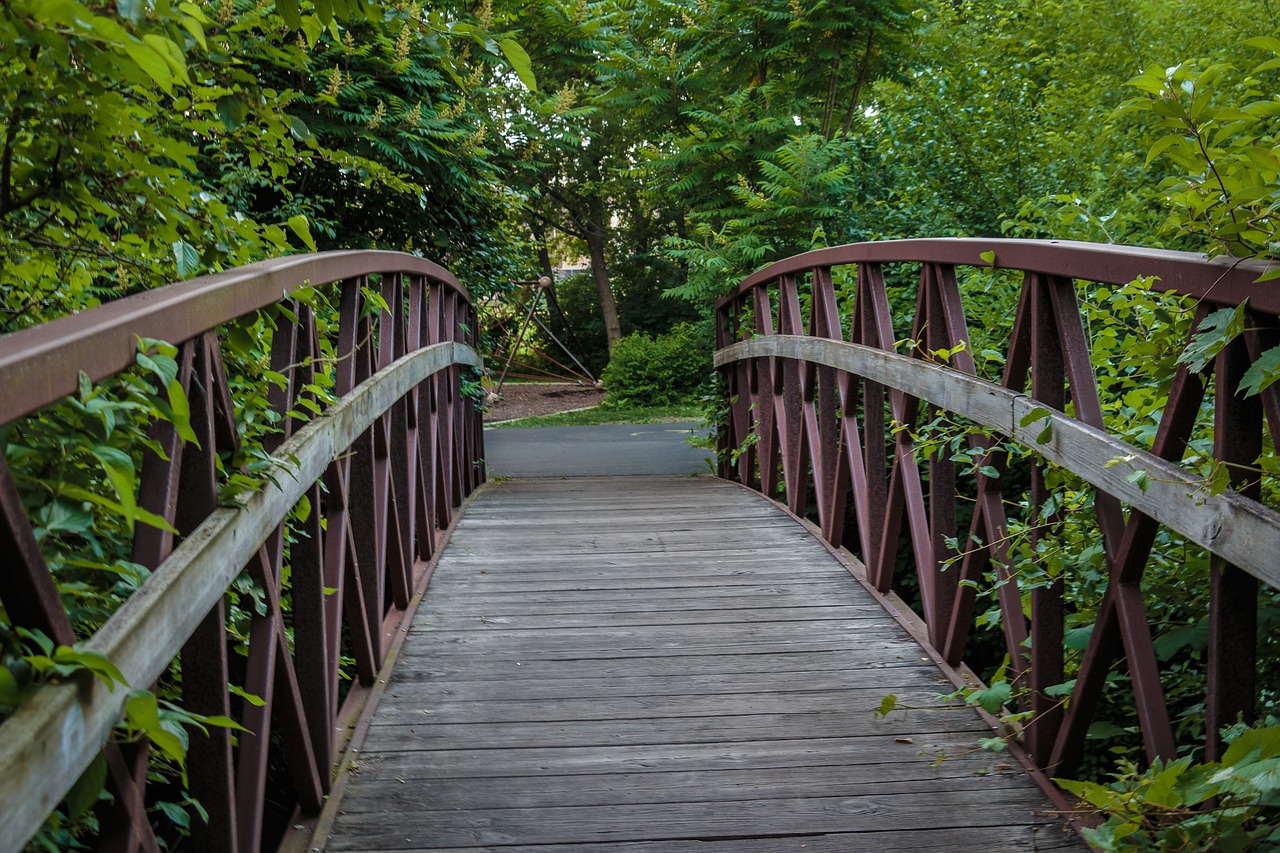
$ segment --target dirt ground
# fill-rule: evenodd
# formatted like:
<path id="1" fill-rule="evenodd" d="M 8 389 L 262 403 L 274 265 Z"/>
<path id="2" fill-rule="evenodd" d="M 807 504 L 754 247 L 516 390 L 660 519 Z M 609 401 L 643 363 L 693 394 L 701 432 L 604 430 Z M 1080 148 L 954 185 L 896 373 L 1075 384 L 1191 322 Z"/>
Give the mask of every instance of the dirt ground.
<path id="1" fill-rule="evenodd" d="M 516 384 L 506 383 L 503 388 L 501 398 L 484 413 L 485 423 L 556 413 L 593 406 L 602 401 L 605 395 L 604 389 L 591 386 L 566 383 L 538 383 Z"/>

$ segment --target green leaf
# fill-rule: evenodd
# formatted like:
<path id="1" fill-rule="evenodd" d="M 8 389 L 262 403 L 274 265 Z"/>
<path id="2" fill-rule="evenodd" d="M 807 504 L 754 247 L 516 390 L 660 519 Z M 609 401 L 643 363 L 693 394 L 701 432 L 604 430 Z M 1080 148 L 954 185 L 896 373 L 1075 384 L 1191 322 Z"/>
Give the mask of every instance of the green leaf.
<path id="1" fill-rule="evenodd" d="M 91 671 L 106 683 L 109 689 L 113 690 L 116 683 L 127 685 L 127 681 L 121 672 L 106 656 L 99 652 L 65 646 L 59 646 L 51 657 L 56 664 L 71 664 Z"/>
<path id="2" fill-rule="evenodd" d="M 234 695 L 241 697 L 250 704 L 256 707 L 262 707 L 266 704 L 263 698 L 255 694 L 250 693 L 235 685 L 228 685 L 229 692 Z"/>
<path id="3" fill-rule="evenodd" d="M 995 266 L 995 251 L 986 251 L 981 253 L 980 254 L 980 258 L 989 265 L 993 267 Z"/>
<path id="4" fill-rule="evenodd" d="M 186 784 L 186 771 L 185 767 L 186 747 L 182 738 L 165 728 L 161 721 L 157 698 L 152 692 L 139 690 L 132 693 L 126 703 L 126 719 L 130 728 L 134 731 L 145 735 L 156 748 L 179 765 L 182 770 L 184 784 Z"/>
<path id="5" fill-rule="evenodd" d="M 181 383 L 176 380 L 167 384 L 166 389 L 169 406 L 168 416 L 180 438 L 186 443 L 193 445 L 198 448 L 200 444 L 191 424 L 189 399 L 181 387 Z"/>
<path id="6" fill-rule="evenodd" d="M 1247 46 L 1261 50 L 1276 53 L 1280 53 L 1280 38 L 1265 36 L 1258 36 L 1247 39 L 1244 43 Z"/>
<path id="7" fill-rule="evenodd" d="M 1186 364 L 1194 371 L 1199 371 L 1244 330 L 1247 302 L 1243 301 L 1234 308 L 1223 308 L 1206 316 L 1179 357 L 1179 362 Z"/>
<path id="8" fill-rule="evenodd" d="M 127 515 L 132 516 L 137 508 L 136 499 L 137 480 L 132 457 L 116 448 L 98 445 L 93 448 L 92 453 L 102 466 L 107 475 L 109 481 Z"/>
<path id="9" fill-rule="evenodd" d="M 1139 469 L 1133 471 L 1125 477 L 1126 481 L 1137 485 L 1141 492 L 1145 493 L 1149 487 L 1150 483 L 1149 473 L 1145 470 Z"/>
<path id="10" fill-rule="evenodd" d="M 1064 647 L 1075 650 L 1083 650 L 1087 647 L 1094 628 L 1092 624 L 1085 626 L 1071 629 L 1066 631 L 1064 637 Z"/>
<path id="11" fill-rule="evenodd" d="M 126 19 L 135 25 L 141 22 L 146 9 L 146 4 L 145 0 L 117 0 L 116 7 L 120 16 Z"/>
<path id="12" fill-rule="evenodd" d="M 193 715 L 201 723 L 207 726 L 230 729 L 234 730 L 247 732 L 249 730 L 231 718 L 224 715 Z"/>
<path id="13" fill-rule="evenodd" d="M 130 526 L 139 521 L 168 532 L 179 533 L 175 528 L 159 516 L 135 506 L 130 510 L 126 509 L 123 505 L 81 487 L 64 483 L 58 486 L 62 494 L 73 499 L 91 503 L 115 513 L 128 521 Z"/>
<path id="14" fill-rule="evenodd" d="M 294 115 L 289 116 L 290 131 L 294 138 L 304 142 L 314 142 L 314 136 L 304 121 L 300 118 Z"/>
<path id="15" fill-rule="evenodd" d="M 228 94 L 218 98 L 216 102 L 216 111 L 225 128 L 229 131 L 234 131 L 243 124 L 246 113 L 246 107 L 241 98 L 233 94 Z"/>
<path id="16" fill-rule="evenodd" d="M 1280 379 L 1280 345 L 1264 351 L 1242 376 L 1240 386 L 1247 396 L 1255 395 L 1266 389 Z"/>
<path id="17" fill-rule="evenodd" d="M 532 92 L 537 92 L 537 82 L 533 71 L 530 57 L 523 47 L 516 41 L 510 38 L 504 38 L 498 44 L 503 54 L 522 83 Z"/>
<path id="18" fill-rule="evenodd" d="M 1269 726 L 1264 728 L 1247 729 L 1233 740 L 1223 756 L 1221 764 L 1232 765 L 1239 763 L 1256 750 L 1258 759 L 1265 759 L 1280 755 L 1280 726 Z"/>
<path id="19" fill-rule="evenodd" d="M 200 262 L 199 252 L 194 247 L 182 240 L 177 240 L 171 245 L 176 262 L 179 278 L 188 278 L 198 270 Z"/>
<path id="20" fill-rule="evenodd" d="M 7 667 L 0 665 L 0 707 L 15 708 L 22 701 L 24 693 L 16 677 Z"/>
<path id="21" fill-rule="evenodd" d="M 1003 753 L 1008 748 L 1008 741 L 1006 737 L 998 737 L 987 737 L 979 738 L 978 745 L 982 749 L 997 753 Z"/>
<path id="22" fill-rule="evenodd" d="M 291 30 L 298 30 L 302 25 L 302 20 L 299 8 L 298 0 L 276 0 L 276 10 L 289 28 Z"/>
<path id="23" fill-rule="evenodd" d="M 190 815 L 181 805 L 174 803 L 160 801 L 155 804 L 166 816 L 173 824 L 183 829 L 190 829 Z"/>
<path id="24" fill-rule="evenodd" d="M 1012 685 L 1006 681 L 996 683 L 985 689 L 976 689 L 969 692 L 966 697 L 969 702 L 976 703 L 989 713 L 995 714 L 1000 712 L 1002 708 L 1012 697 Z"/>
<path id="25" fill-rule="evenodd" d="M 316 245 L 311 235 L 308 220 L 306 216 L 302 214 L 298 214 L 290 217 L 287 221 L 288 226 L 301 241 L 312 251 L 317 251 Z"/>
<path id="26" fill-rule="evenodd" d="M 1052 411 L 1042 407 L 1035 407 L 1022 418 L 1019 422 L 1019 427 L 1026 427 L 1039 420 L 1052 417 Z"/>
<path id="27" fill-rule="evenodd" d="M 103 793 L 107 776 L 107 766 L 105 752 L 100 751 L 89 765 L 82 773 L 67 794 L 66 799 L 68 818 L 74 821 L 90 809 Z"/>
<path id="28" fill-rule="evenodd" d="M 894 694 L 887 694 L 882 699 L 879 705 L 873 713 L 875 718 L 880 718 L 888 715 L 897 707 L 898 701 L 898 697 Z"/>
<path id="29" fill-rule="evenodd" d="M 132 41 L 124 45 L 125 52 L 133 62 L 163 90 L 171 95 L 173 91 L 173 76 L 168 61 L 151 47 L 142 42 Z"/>
<path id="30" fill-rule="evenodd" d="M 1173 146 L 1180 144 L 1184 144 L 1188 141 L 1183 136 L 1175 134 L 1170 134 L 1158 140 L 1149 148 L 1145 163 L 1148 165 L 1161 154 Z"/>

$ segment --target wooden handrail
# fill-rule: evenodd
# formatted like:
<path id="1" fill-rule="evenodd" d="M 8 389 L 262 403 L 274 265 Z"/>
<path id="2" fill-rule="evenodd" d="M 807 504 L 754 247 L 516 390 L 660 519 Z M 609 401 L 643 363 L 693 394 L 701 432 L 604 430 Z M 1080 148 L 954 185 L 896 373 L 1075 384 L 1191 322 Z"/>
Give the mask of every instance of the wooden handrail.
<path id="1" fill-rule="evenodd" d="M 1117 285 L 1126 284 L 1141 277 L 1155 277 L 1154 289 L 1223 305 L 1235 305 L 1247 299 L 1254 308 L 1265 313 L 1280 313 L 1280 287 L 1274 283 L 1258 286 L 1257 279 L 1276 265 L 1224 256 L 1211 258 L 1198 253 L 1071 241 L 988 238 L 931 238 L 877 241 L 824 248 L 786 258 L 765 267 L 746 277 L 735 290 L 738 295 L 785 275 L 852 264 L 920 263 L 1016 270 Z M 981 257 L 986 254 L 993 258 L 990 262 Z"/>
<path id="2" fill-rule="evenodd" d="M 720 474 L 771 495 L 784 490 L 789 509 L 803 516 L 811 502 L 825 539 L 862 557 L 870 582 L 886 593 L 897 583 L 900 544 L 910 546 L 929 641 L 953 666 L 963 663 L 976 612 L 976 586 L 993 576 L 1012 681 L 1027 692 L 1026 752 L 1036 767 L 1062 777 L 1075 771 L 1109 671 L 1121 658 L 1126 664 L 1149 757 L 1174 758 L 1176 743 L 1142 592 L 1144 568 L 1162 525 L 1211 554 L 1206 686 L 1206 756 L 1221 755 L 1220 727 L 1254 715 L 1258 582 L 1280 588 L 1280 514 L 1260 502 L 1260 476 L 1252 467 L 1264 444 L 1264 428 L 1280 436 L 1280 391 L 1275 386 L 1251 397 L 1241 391 L 1244 374 L 1263 352 L 1280 342 L 1280 282 L 1258 282 L 1267 264 L 1184 253 L 1060 241 L 941 239 L 890 241 L 822 249 L 779 261 L 749 276 L 716 306 L 717 364 L 725 380 L 730 412 L 720 433 Z M 1178 367 L 1151 448 L 1137 448 L 1107 433 L 1087 335 L 1077 301 L 1078 282 L 1125 284 L 1152 276 L 1150 287 L 1194 302 L 1193 336 L 1210 310 L 1247 303 L 1244 331 L 1200 370 Z M 1063 580 L 1051 578 L 1030 591 L 1032 615 L 1028 620 L 1011 550 L 1005 500 L 1011 490 L 1037 514 L 1050 498 L 1045 463 L 1066 469 L 1092 485 L 1098 542 L 1104 547 L 1108 584 L 1067 705 L 1045 691 L 1066 681 Z M 1012 324 L 999 383 L 977 378 L 958 267 L 1022 271 L 1018 303 L 993 325 Z M 1032 450 L 1039 461 L 1026 475 L 1009 473 L 1009 452 L 980 429 L 963 437 L 977 461 L 968 483 L 947 452 L 918 459 L 913 433 L 941 412 L 954 413 Z M 1215 389 L 1213 456 L 1227 471 L 1231 487 L 1215 495 L 1201 475 L 1180 466 L 1209 387 Z M 884 267 L 894 263 L 920 266 L 911 329 L 895 329 Z M 837 295 L 835 269 L 850 264 L 857 279 Z M 1033 544 L 1057 523 L 1052 514 L 1029 528 Z M 974 506 L 967 531 L 956 523 L 960 499 Z M 907 288 L 896 284 L 895 300 L 905 299 Z"/>
<path id="3" fill-rule="evenodd" d="M 267 260 L 129 296 L 86 311 L 0 337 L 0 424 L 4 424 L 76 392 L 81 370 L 95 383 L 134 364 L 139 336 L 173 343 L 186 341 L 244 315 L 276 303 L 303 287 L 381 275 L 399 274 L 420 277 L 448 288 L 469 304 L 471 300 L 466 288 L 445 268 L 422 258 L 393 251 L 332 251 Z"/>
<path id="4" fill-rule="evenodd" d="M 715 353 L 715 367 L 724 369 L 738 362 L 762 358 L 787 358 L 829 367 L 891 387 L 994 430 L 1151 517 L 1272 586 L 1280 589 L 1280 567 L 1275 558 L 1280 552 L 1280 513 L 1230 490 L 1218 495 L 1207 495 L 1203 479 L 1189 474 L 1184 468 L 1035 401 L 1032 397 L 941 365 L 861 345 L 804 336 L 774 335 L 737 342 Z M 1136 470 L 1148 474 L 1143 487 L 1128 478 Z M 1036 437 L 1048 430 L 1052 436 L 1042 443 Z M 1021 423 L 1034 414 L 1027 426 Z"/>
<path id="5" fill-rule="evenodd" d="M 267 801 L 291 786 L 302 814 L 319 812 L 339 748 L 333 727 L 340 715 L 340 657 L 353 657 L 357 685 L 371 686 L 388 647 L 387 642 L 462 500 L 485 478 L 479 408 L 463 391 L 462 367 L 478 367 L 476 315 L 468 294 L 452 275 L 433 263 L 397 252 L 328 252 L 270 261 L 162 288 L 0 338 L 0 423 L 12 422 L 75 391 L 81 372 L 97 381 L 133 365 L 141 337 L 177 345 L 178 382 L 188 401 L 195 442 L 183 441 L 167 419 L 150 424 L 136 503 L 178 532 L 138 523 L 128 558 L 152 570 L 150 576 L 90 638 L 78 637 L 62 603 L 7 465 L 0 459 L 0 554 L 5 573 L 0 598 L 13 625 L 42 631 L 55 642 L 105 654 L 135 689 L 164 679 L 176 655 L 181 657 L 182 708 L 198 714 L 230 716 L 245 728 L 234 739 L 226 728 L 190 736 L 190 790 L 211 817 L 183 843 L 187 850 L 252 853 L 271 840 L 264 827 Z M 129 689 L 85 679 L 41 686 L 0 728 L 0 851 L 18 851 L 91 762 L 104 755 L 112 804 L 99 806 L 100 845 L 156 850 L 146 799 L 147 745 L 111 743 Z M 282 431 L 265 439 L 274 470 L 259 490 L 219 508 L 217 470 L 238 446 L 235 404 L 218 334 L 223 324 L 287 299 L 302 288 L 334 289 L 331 359 L 322 359 L 316 310 L 293 299 L 271 341 L 271 370 L 285 385 L 268 393 Z M 223 595 L 242 572 L 250 575 L 267 611 L 250 613 L 246 656 L 230 657 Z M 336 402 L 303 424 L 297 412 L 319 404 L 312 392 L 320 364 L 330 371 Z M 262 701 L 232 700 L 228 682 Z M 311 508 L 304 520 L 288 520 L 300 500 Z M 281 599 L 287 591 L 293 601 L 287 624 Z M 291 582 L 281 582 L 287 551 Z"/>

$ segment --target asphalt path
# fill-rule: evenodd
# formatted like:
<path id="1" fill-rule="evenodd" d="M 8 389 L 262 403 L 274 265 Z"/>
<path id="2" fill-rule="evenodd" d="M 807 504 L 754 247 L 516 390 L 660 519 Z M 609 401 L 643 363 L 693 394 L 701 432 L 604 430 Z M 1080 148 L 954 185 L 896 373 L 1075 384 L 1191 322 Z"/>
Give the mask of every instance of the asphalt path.
<path id="1" fill-rule="evenodd" d="M 571 426 L 567 427 L 486 429 L 484 435 L 487 468 L 489 476 L 534 477 L 625 475 L 659 475 L 709 473 L 710 451 L 690 446 L 685 440 L 702 427 L 695 423 L 661 423 L 640 425 Z"/>

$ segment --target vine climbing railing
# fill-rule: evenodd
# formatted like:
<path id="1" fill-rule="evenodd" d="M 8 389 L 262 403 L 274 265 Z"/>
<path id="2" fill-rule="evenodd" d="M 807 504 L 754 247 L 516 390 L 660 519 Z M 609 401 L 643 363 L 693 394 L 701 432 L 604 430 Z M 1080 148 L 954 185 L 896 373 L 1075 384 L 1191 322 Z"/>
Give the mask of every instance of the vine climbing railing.
<path id="1" fill-rule="evenodd" d="M 475 314 L 467 291 L 444 268 L 398 252 L 329 252 L 270 261 L 148 292 L 0 338 L 0 422 L 22 430 L 22 419 L 68 397 L 86 406 L 92 384 L 132 369 L 150 339 L 176 345 L 169 417 L 156 418 L 134 455 L 139 472 L 136 494 L 115 496 L 138 519 L 127 559 L 150 570 L 149 577 L 88 637 L 79 634 L 41 549 L 50 533 L 48 518 L 30 519 L 9 466 L 0 461 L 0 600 L 11 625 L 48 639 L 55 661 L 109 661 L 129 687 L 73 670 L 38 687 L 0 727 L 0 851 L 19 850 L 84 774 L 96 767 L 108 796 L 96 797 L 97 849 L 159 850 L 151 824 L 147 739 L 112 737 L 125 710 L 146 721 L 148 701 L 126 710 L 133 687 L 171 696 L 183 712 L 231 719 L 240 727 L 210 726 L 208 737 L 190 728 L 186 787 L 209 817 L 195 820 L 182 849 L 248 853 L 260 849 L 267 824 L 320 810 L 330 784 L 340 714 L 348 668 L 359 685 L 372 685 L 398 625 L 456 507 L 484 478 L 480 413 L 462 389 L 464 367 L 477 366 Z M 278 426 L 262 440 L 260 487 L 222 498 L 245 425 L 239 397 L 253 390 L 240 372 L 225 369 L 227 340 L 237 337 L 244 346 L 235 358 L 254 362 L 271 384 L 262 416 Z M 238 638 L 228 636 L 228 604 L 239 600 L 248 615 Z M 129 459 L 101 451 L 107 480 L 130 468 Z M 245 340 L 247 329 L 271 339 Z M 247 323 L 266 312 L 270 322 Z"/>
<path id="2" fill-rule="evenodd" d="M 1248 395 L 1241 383 L 1250 367 L 1280 341 L 1280 284 L 1259 282 L 1259 265 L 1181 253 L 1075 243 L 944 238 L 861 244 L 816 251 L 778 262 L 752 275 L 717 305 L 717 360 L 731 403 L 720 436 L 720 475 L 784 498 L 793 513 L 814 515 L 825 539 L 861 558 L 868 582 L 885 593 L 915 594 L 930 644 L 955 667 L 972 654 L 979 595 L 991 596 L 1004 636 L 993 661 L 1004 657 L 1011 697 L 1020 696 L 1026 757 L 1053 776 L 1069 776 L 1079 768 L 1109 673 L 1124 663 L 1147 756 L 1170 758 L 1179 750 L 1150 619 L 1144 574 L 1159 534 L 1208 551 L 1208 580 L 1181 579 L 1208 586 L 1200 700 L 1179 707 L 1203 715 L 1206 757 L 1222 755 L 1221 728 L 1256 714 L 1259 589 L 1280 587 L 1280 515 L 1259 501 L 1275 493 L 1274 468 L 1256 467 L 1280 430 L 1278 386 Z M 1167 400 L 1149 423 L 1150 444 L 1141 448 L 1108 433 L 1080 298 L 1105 285 L 1124 285 L 1144 277 L 1141 293 L 1170 292 L 1160 310 L 1183 311 L 1201 359 L 1187 359 L 1167 376 Z M 1043 547 L 1073 512 L 1091 516 L 1079 549 L 1099 543 L 1098 599 L 1088 604 L 1087 642 L 1063 642 L 1082 605 L 1062 594 L 1086 560 Z M 1064 471 L 1084 481 L 1076 509 L 1061 505 Z M 998 270 L 1021 271 L 1006 302 L 991 295 Z M 969 322 L 1002 341 L 975 360 Z M 987 362 L 1003 366 L 989 381 L 977 375 Z M 977 298 L 985 310 L 965 312 Z"/>

